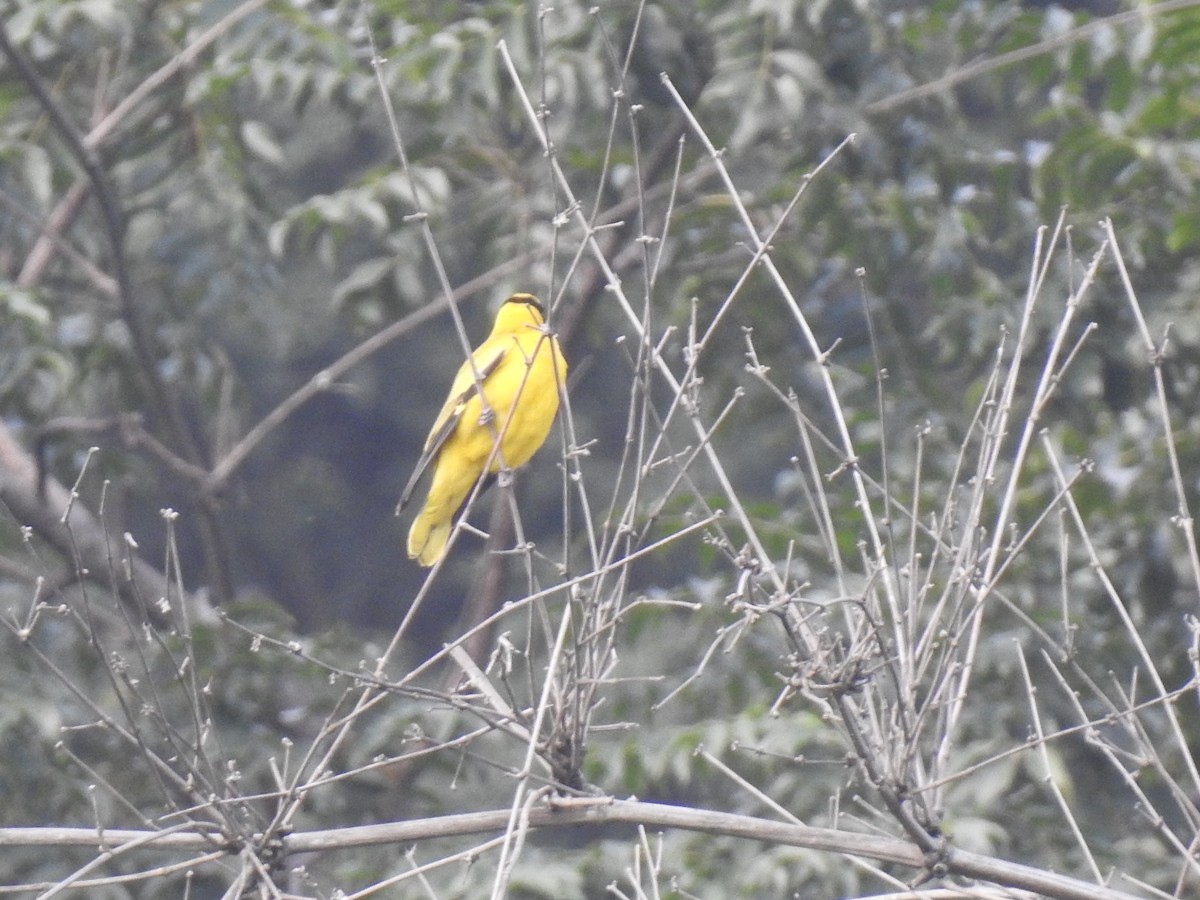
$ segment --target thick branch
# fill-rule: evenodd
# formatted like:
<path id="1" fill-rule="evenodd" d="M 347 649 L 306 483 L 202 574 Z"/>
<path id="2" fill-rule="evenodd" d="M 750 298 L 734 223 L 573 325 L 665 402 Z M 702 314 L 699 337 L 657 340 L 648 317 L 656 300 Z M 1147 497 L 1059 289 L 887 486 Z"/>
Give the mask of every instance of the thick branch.
<path id="1" fill-rule="evenodd" d="M 850 855 L 921 870 L 928 863 L 927 857 L 907 840 L 799 825 L 714 811 L 634 801 L 598 801 L 593 804 L 563 808 L 543 807 L 528 811 L 529 828 L 627 824 L 658 828 L 674 828 Z M 501 831 L 507 826 L 512 811 L 507 809 L 381 824 L 294 833 L 283 838 L 287 853 L 324 851 L 374 845 L 402 844 L 416 840 Z M 949 848 L 940 861 L 949 874 L 975 878 L 1010 887 L 1034 891 L 1059 900 L 1138 900 L 1134 895 L 1025 865 Z M 35 846 L 96 846 L 99 836 L 95 828 L 0 828 L 0 847 Z M 103 845 L 112 848 L 137 840 L 144 848 L 188 852 L 211 850 L 214 835 L 176 832 L 154 838 L 149 831 L 104 830 Z"/>

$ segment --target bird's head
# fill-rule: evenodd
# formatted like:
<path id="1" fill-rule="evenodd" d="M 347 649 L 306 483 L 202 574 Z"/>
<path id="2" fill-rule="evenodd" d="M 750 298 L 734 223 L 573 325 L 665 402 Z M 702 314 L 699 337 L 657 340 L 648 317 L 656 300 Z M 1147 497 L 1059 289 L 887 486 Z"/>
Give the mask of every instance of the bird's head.
<path id="1" fill-rule="evenodd" d="M 516 333 L 528 327 L 540 328 L 545 322 L 545 309 L 535 296 L 525 293 L 518 293 L 507 298 L 499 309 L 492 331 L 492 335 Z"/>

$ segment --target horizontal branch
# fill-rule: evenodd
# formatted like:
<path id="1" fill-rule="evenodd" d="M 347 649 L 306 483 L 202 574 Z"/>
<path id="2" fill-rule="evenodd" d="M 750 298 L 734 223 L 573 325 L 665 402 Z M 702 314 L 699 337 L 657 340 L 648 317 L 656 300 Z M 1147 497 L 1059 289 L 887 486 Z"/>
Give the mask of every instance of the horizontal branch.
<path id="1" fill-rule="evenodd" d="M 924 870 L 931 864 L 944 868 L 946 874 L 975 878 L 1009 887 L 1033 891 L 1060 900 L 1138 900 L 1134 895 L 1030 866 L 947 847 L 941 857 L 931 860 L 910 842 L 901 839 L 800 825 L 728 813 L 637 801 L 601 800 L 580 804 L 541 807 L 528 811 L 527 826 L 533 828 L 626 824 L 657 828 L 674 828 L 849 855 Z M 326 851 L 500 831 L 507 827 L 512 811 L 504 809 L 396 822 L 293 833 L 282 838 L 286 853 Z M 174 831 L 155 836 L 153 832 L 116 829 L 45 827 L 41 828 L 0 828 L 0 847 L 42 847 L 90 846 L 111 849 L 136 841 L 144 848 L 182 852 L 210 851 L 219 838 L 210 833 Z M 231 843 L 230 854 L 238 851 Z"/>

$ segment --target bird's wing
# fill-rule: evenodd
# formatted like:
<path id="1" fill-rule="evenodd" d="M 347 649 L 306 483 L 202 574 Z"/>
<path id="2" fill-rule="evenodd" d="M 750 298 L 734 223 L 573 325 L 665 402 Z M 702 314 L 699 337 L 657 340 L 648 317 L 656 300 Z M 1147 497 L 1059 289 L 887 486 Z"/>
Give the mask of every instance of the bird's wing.
<path id="1" fill-rule="evenodd" d="M 498 367 L 512 346 L 511 337 L 505 335 L 503 339 L 488 340 L 473 352 L 474 367 L 469 363 L 464 363 L 456 375 L 449 394 L 426 440 L 422 454 L 401 495 L 396 511 L 398 513 L 407 505 L 417 484 L 427 468 L 437 456 L 443 444 L 458 425 L 467 402 L 478 393 L 479 388 Z M 477 370 L 479 375 L 479 381 L 474 377 Z"/>

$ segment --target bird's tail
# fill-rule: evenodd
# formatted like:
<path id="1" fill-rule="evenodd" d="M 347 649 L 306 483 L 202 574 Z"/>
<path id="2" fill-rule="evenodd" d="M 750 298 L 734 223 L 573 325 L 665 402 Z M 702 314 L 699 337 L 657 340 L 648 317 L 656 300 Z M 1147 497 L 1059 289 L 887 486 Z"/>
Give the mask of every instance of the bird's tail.
<path id="1" fill-rule="evenodd" d="M 443 555 L 452 527 L 452 516 L 441 515 L 441 510 L 430 510 L 427 506 L 415 519 L 408 534 L 407 549 L 409 557 L 416 560 L 422 566 L 429 567 L 435 564 Z"/>

